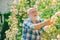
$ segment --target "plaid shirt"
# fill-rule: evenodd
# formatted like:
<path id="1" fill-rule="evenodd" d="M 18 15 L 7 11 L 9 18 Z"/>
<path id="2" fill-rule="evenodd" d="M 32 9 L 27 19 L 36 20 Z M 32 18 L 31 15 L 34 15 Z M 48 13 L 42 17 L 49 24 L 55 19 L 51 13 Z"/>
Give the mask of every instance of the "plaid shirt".
<path id="1" fill-rule="evenodd" d="M 43 32 L 41 31 L 42 27 L 40 30 L 34 30 L 34 26 L 30 26 L 34 23 L 31 21 L 32 20 L 28 18 L 25 22 L 24 20 L 22 31 L 22 40 L 40 40 L 40 34 Z M 37 20 L 37 23 L 39 23 L 43 21 L 44 20 Z"/>

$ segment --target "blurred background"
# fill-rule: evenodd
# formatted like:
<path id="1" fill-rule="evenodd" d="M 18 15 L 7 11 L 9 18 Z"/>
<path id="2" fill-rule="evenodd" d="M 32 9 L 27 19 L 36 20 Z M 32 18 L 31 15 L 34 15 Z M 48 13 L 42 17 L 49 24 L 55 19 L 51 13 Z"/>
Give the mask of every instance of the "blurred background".
<path id="1" fill-rule="evenodd" d="M 22 28 L 23 24 L 22 26 L 24 20 L 28 18 L 27 13 L 26 14 L 27 9 L 32 7 L 36 8 L 39 14 L 37 15 L 43 19 L 47 19 L 51 18 L 52 14 L 53 15 L 58 11 L 60 11 L 60 0 L 0 0 L 0 40 L 21 40 L 22 39 L 21 35 L 22 37 Z M 41 31 L 42 31 L 41 38 L 41 40 L 60 40 L 60 18 L 59 16 L 56 22 L 56 25 L 53 25 L 53 27 L 49 28 L 48 32 L 45 32 L 43 28 Z M 54 20 L 53 19 L 53 21 L 54 21 Z"/>

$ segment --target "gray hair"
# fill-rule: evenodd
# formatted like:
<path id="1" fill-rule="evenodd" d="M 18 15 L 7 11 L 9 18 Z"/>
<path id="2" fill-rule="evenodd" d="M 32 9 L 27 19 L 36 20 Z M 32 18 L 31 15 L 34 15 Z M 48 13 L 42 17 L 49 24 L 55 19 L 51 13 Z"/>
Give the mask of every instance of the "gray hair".
<path id="1" fill-rule="evenodd" d="M 31 10 L 35 9 L 36 11 L 36 8 L 30 8 L 27 10 L 27 14 L 29 14 Z"/>

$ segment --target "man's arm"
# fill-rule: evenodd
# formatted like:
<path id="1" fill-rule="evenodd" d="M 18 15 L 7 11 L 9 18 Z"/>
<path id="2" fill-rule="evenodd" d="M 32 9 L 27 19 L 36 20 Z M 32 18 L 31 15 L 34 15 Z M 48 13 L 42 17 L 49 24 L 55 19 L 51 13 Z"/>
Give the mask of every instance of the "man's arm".
<path id="1" fill-rule="evenodd" d="M 33 26 L 35 30 L 37 30 L 41 28 L 43 26 L 51 24 L 52 22 L 49 21 L 51 20 L 48 20 L 37 24 L 33 24 L 30 26 Z"/>

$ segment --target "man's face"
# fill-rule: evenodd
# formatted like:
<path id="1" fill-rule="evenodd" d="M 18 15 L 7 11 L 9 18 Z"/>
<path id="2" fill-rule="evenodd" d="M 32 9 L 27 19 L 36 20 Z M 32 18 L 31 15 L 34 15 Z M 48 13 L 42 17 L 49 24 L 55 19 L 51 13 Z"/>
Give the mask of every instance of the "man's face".
<path id="1" fill-rule="evenodd" d="M 29 18 L 34 19 L 38 18 L 37 17 L 37 13 L 38 14 L 36 9 L 31 9 L 29 12 Z"/>

